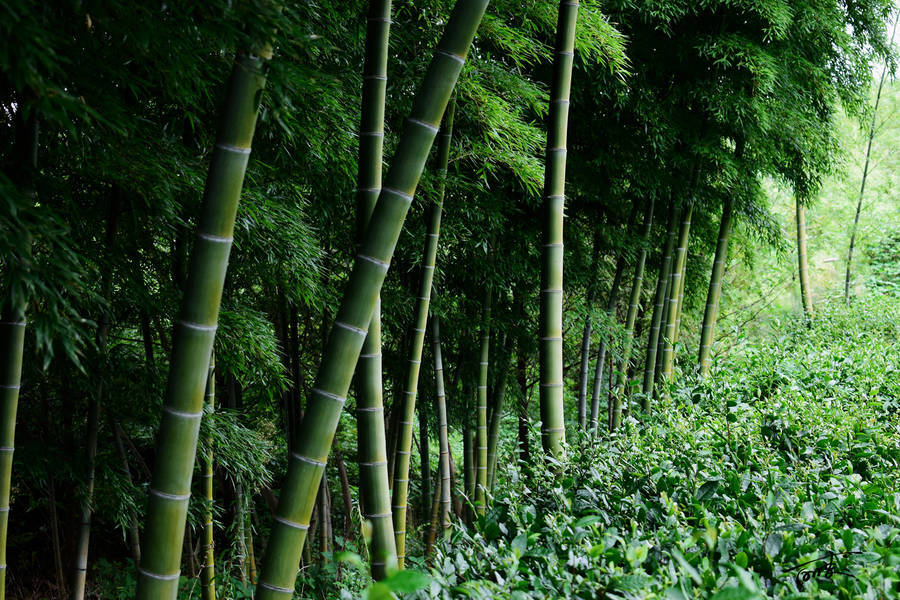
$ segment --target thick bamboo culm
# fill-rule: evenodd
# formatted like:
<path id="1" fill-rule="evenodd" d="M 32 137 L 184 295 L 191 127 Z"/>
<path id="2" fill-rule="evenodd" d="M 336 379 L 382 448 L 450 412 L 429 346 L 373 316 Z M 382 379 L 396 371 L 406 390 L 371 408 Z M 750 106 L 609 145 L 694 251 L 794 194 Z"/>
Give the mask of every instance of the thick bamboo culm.
<path id="1" fill-rule="evenodd" d="M 683 274 L 685 267 L 693 207 L 693 201 L 683 210 L 678 239 L 678 243 L 673 261 L 665 314 L 666 320 L 661 377 L 666 381 L 670 381 L 674 372 L 675 353 L 676 327 Z"/>
<path id="2" fill-rule="evenodd" d="M 449 99 L 487 5 L 487 0 L 459 0 L 454 8 L 414 102 L 413 108 L 399 139 L 392 165 L 387 174 L 352 271 L 324 352 L 298 433 L 294 451 L 289 458 L 288 473 L 281 491 L 272 530 L 262 565 L 257 592 L 257 600 L 269 600 L 292 597 L 301 553 L 318 487 L 367 330 L 408 210 Z"/>
<path id="3" fill-rule="evenodd" d="M 578 6 L 577 0 L 561 0 L 559 7 L 549 111 L 544 183 L 544 223 L 541 274 L 540 313 L 540 404 L 542 445 L 546 454 L 561 457 L 565 434 L 562 321 L 563 303 L 563 226 L 565 199 L 566 142 L 576 23 Z"/>
<path id="4" fill-rule="evenodd" d="M 380 298 L 378 298 L 359 358 L 357 369 L 356 403 L 360 484 L 360 501 L 363 517 L 371 523 L 372 531 L 369 553 L 371 573 L 376 580 L 385 578 L 388 568 L 397 561 L 387 464 L 387 450 L 384 423 L 381 340 Z M 370 0 L 365 46 L 357 187 L 358 240 L 362 241 L 381 189 L 384 119 L 391 4 L 391 0 Z"/>
<path id="5" fill-rule="evenodd" d="M 237 57 L 228 85 L 223 115 L 211 161 L 184 295 L 179 318 L 176 322 L 169 378 L 161 423 L 157 438 L 157 453 L 145 523 L 144 550 L 138 571 L 137 594 L 139 600 L 174 599 L 177 595 L 181 561 L 181 552 L 205 389 L 220 304 L 231 246 L 235 217 L 257 119 L 259 98 L 265 83 L 263 68 L 268 56 L 244 54 Z"/>

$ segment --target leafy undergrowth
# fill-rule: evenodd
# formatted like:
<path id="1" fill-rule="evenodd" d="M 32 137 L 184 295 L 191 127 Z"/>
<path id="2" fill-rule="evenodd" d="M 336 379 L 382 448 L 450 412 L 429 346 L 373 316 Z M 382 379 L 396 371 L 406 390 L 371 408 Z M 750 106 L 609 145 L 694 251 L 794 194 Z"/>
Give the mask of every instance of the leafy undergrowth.
<path id="1" fill-rule="evenodd" d="M 900 395 L 898 334 L 900 313 L 896 302 L 882 297 L 846 307 L 826 308 L 810 329 L 801 323 L 783 324 L 776 340 L 742 340 L 722 359 L 709 382 L 677 385 L 643 422 L 630 418 L 618 432 L 595 440 L 575 439 L 562 465 L 509 467 L 490 512 L 473 532 L 456 530 L 449 545 L 438 547 L 430 585 L 416 597 L 457 598 L 783 598 L 900 598 Z"/>

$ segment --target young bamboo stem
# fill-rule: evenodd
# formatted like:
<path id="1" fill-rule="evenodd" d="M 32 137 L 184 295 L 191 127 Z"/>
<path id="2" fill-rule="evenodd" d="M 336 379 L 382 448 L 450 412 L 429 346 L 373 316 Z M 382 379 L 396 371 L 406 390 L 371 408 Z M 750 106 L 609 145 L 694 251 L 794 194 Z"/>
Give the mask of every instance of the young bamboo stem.
<path id="1" fill-rule="evenodd" d="M 678 245 L 674 257 L 667 302 L 666 322 L 664 348 L 661 374 L 664 380 L 668 381 L 672 378 L 674 370 L 674 345 L 676 338 L 676 324 L 679 307 L 679 299 L 681 292 L 681 286 L 686 260 L 693 208 L 693 202 L 689 202 L 683 213 L 678 239 Z"/>
<path id="2" fill-rule="evenodd" d="M 479 517 L 485 514 L 487 507 L 487 461 L 488 453 L 487 430 L 487 390 L 490 347 L 491 293 L 488 286 L 485 296 L 482 314 L 482 328 L 480 338 L 480 355 L 478 383 L 476 392 L 477 404 L 476 445 L 476 480 L 475 499 L 476 513 Z"/>
<path id="3" fill-rule="evenodd" d="M 671 269 L 675 239 L 675 228 L 678 218 L 678 212 L 674 202 L 671 201 L 668 216 L 665 243 L 661 253 L 660 268 L 654 298 L 654 308 L 651 319 L 651 326 L 649 331 L 642 391 L 644 395 L 642 406 L 642 411 L 646 413 L 650 407 L 650 399 L 653 394 L 656 374 L 657 355 L 665 306 L 666 291 Z"/>
<path id="4" fill-rule="evenodd" d="M 807 251 L 807 236 L 805 214 L 806 207 L 797 198 L 795 211 L 797 234 L 798 264 L 801 298 L 804 314 L 808 322 L 811 322 L 813 315 Z"/>
<path id="5" fill-rule="evenodd" d="M 715 326 L 718 315 L 722 284 L 733 215 L 733 204 L 730 197 L 725 200 L 720 225 L 718 241 L 711 275 L 701 332 L 699 355 L 698 359 L 700 376 L 704 378 L 709 375 L 711 360 L 711 351 L 715 336 Z"/>
<path id="6" fill-rule="evenodd" d="M 445 538 L 449 537 L 450 531 L 451 487 L 451 461 L 449 443 L 448 425 L 443 372 L 443 366 L 440 337 L 439 317 L 433 315 L 431 319 L 436 399 L 438 414 L 440 456 L 439 463 L 441 483 L 440 492 L 440 523 Z"/>

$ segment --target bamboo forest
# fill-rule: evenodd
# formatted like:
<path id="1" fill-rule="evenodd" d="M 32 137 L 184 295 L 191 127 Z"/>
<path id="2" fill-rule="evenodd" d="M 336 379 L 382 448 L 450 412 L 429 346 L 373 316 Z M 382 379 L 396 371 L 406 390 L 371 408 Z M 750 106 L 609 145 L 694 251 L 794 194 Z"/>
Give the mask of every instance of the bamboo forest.
<path id="1" fill-rule="evenodd" d="M 0 600 L 458 599 L 900 599 L 900 82 L 895 0 L 204 0 L 200 1 L 0 0 Z"/>

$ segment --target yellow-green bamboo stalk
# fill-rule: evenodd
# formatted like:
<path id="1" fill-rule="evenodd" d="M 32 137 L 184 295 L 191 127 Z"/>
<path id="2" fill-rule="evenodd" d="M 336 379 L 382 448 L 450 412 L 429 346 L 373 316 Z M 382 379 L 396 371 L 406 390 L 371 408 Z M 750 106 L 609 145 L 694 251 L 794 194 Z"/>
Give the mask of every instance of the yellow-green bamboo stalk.
<path id="1" fill-rule="evenodd" d="M 725 199 L 720 225 L 718 241 L 711 275 L 707 298 L 701 330 L 699 356 L 698 360 L 700 376 L 705 377 L 709 375 L 711 359 L 711 350 L 714 340 L 716 322 L 718 315 L 721 290 L 731 228 L 733 211 L 731 197 Z"/>
<path id="2" fill-rule="evenodd" d="M 507 379 L 511 358 L 511 352 L 510 348 L 504 348 L 499 367 L 496 371 L 496 380 L 492 395 L 493 399 L 489 422 L 488 437 L 488 469 L 487 478 L 489 491 L 493 491 L 495 485 L 500 426 L 504 409 Z"/>
<path id="3" fill-rule="evenodd" d="M 797 198 L 795 211 L 797 234 L 798 261 L 802 308 L 807 321 L 811 321 L 813 317 L 813 308 L 812 304 L 808 262 L 807 251 L 807 236 L 805 216 L 805 207 Z"/>
<path id="4" fill-rule="evenodd" d="M 451 489 L 450 458 L 448 426 L 440 336 L 439 317 L 433 315 L 431 319 L 436 397 L 438 411 L 439 441 L 440 454 L 439 465 L 441 482 L 440 493 L 440 522 L 444 538 L 449 539 L 450 533 Z"/>
<path id="5" fill-rule="evenodd" d="M 600 399 L 602 387 L 602 382 L 608 346 L 605 335 L 601 341 L 596 364 L 593 382 L 589 431 L 596 434 L 598 424 Z M 615 314 L 619 292 L 626 262 L 625 253 L 622 249 L 617 259 L 614 278 L 610 288 L 606 309 L 607 318 L 610 323 L 615 318 Z"/>
<path id="6" fill-rule="evenodd" d="M 486 293 L 482 312 L 483 316 L 482 328 L 480 336 L 480 351 L 479 374 L 476 396 L 477 400 L 476 453 L 476 480 L 475 499 L 476 513 L 479 517 L 485 514 L 487 506 L 487 464 L 488 452 L 487 429 L 487 386 L 489 361 L 490 337 L 491 294 L 489 286 Z"/>
<path id="7" fill-rule="evenodd" d="M 394 460 L 395 468 L 392 494 L 394 529 L 399 567 L 403 569 L 405 558 L 406 518 L 408 503 L 408 482 L 413 430 L 419 376 L 429 309 L 439 236 L 446 176 L 455 110 L 455 102 L 452 98 L 448 105 L 438 141 L 437 157 L 439 180 L 435 202 L 430 209 L 420 276 L 419 291 L 413 325 L 411 349 L 408 363 L 403 400 L 402 414 L 399 425 L 397 452 Z M 441 376 L 441 391 L 443 388 L 443 381 Z"/>
<path id="8" fill-rule="evenodd" d="M 202 471 L 201 475 L 204 498 L 203 517 L 204 521 L 201 542 L 201 558 L 202 562 L 200 570 L 201 588 L 201 599 L 206 600 L 216 600 L 213 513 L 214 504 L 213 487 L 213 460 L 212 437 L 211 432 L 205 440 L 207 450 L 202 459 Z M 205 395 L 205 400 L 208 414 L 212 415 L 215 410 L 215 355 L 213 351 L 210 360 Z"/>
<path id="9" fill-rule="evenodd" d="M 665 310 L 666 292 L 670 274 L 676 235 L 675 228 L 679 215 L 674 202 L 671 201 L 668 216 L 665 243 L 661 253 L 661 259 L 654 300 L 654 307 L 648 341 L 642 390 L 644 396 L 642 404 L 642 409 L 645 413 L 649 410 L 651 397 L 654 391 L 659 343 Z"/>
<path id="10" fill-rule="evenodd" d="M 655 200 L 651 199 L 646 211 L 640 249 L 635 267 L 635 273 L 632 286 L 625 326 L 625 338 L 622 355 L 621 366 L 613 399 L 612 430 L 620 425 L 622 417 L 622 397 L 625 388 L 633 343 L 633 332 L 640 302 L 640 297 L 643 286 L 643 278 L 647 252 L 647 246 L 652 226 Z"/>
<path id="11" fill-rule="evenodd" d="M 391 509 L 383 403 L 380 298 L 378 298 L 358 362 L 356 397 L 357 408 L 358 456 L 360 476 L 360 503 L 363 515 L 372 525 L 369 554 L 372 576 L 377 580 L 386 577 L 388 565 L 397 561 Z M 360 133 L 357 190 L 358 237 L 362 241 L 381 188 L 381 180 L 384 126 L 384 107 L 387 73 L 388 46 L 391 11 L 391 0 L 371 0 L 367 22 Z"/>
<path id="12" fill-rule="evenodd" d="M 694 202 L 690 202 L 683 212 L 678 239 L 678 245 L 675 253 L 670 281 L 670 288 L 668 293 L 664 349 L 661 375 L 663 379 L 667 381 L 671 380 L 674 370 L 674 346 L 677 318 L 682 277 L 684 271 Z"/>
<path id="13" fill-rule="evenodd" d="M 26 319 L 26 302 L 24 297 L 19 297 L 11 289 L 0 305 L 0 600 L 4 600 L 7 563 L 6 552 L 11 481 L 17 408 L 20 388 Z M 24 106 L 20 106 L 16 119 L 15 143 L 14 147 L 20 164 L 14 180 L 28 195 L 34 197 L 34 178 L 37 168 L 39 125 L 36 112 L 28 119 L 21 118 Z M 23 249 L 24 260 L 31 260 L 31 243 L 30 238 Z"/>
<path id="14" fill-rule="evenodd" d="M 563 304 L 563 228 L 565 197 L 566 139 L 578 4 L 578 0 L 561 0 L 558 13 L 552 83 L 550 89 L 550 103 L 544 181 L 544 217 L 540 304 L 540 408 L 542 424 L 542 443 L 545 453 L 554 456 L 561 456 L 565 435 L 562 320 Z"/>
<path id="15" fill-rule="evenodd" d="M 586 301 L 586 314 L 581 344 L 577 411 L 578 415 L 578 426 L 583 429 L 587 426 L 587 392 L 589 377 L 589 370 L 591 339 L 593 326 L 592 321 L 592 313 L 596 292 L 598 287 L 597 283 L 599 271 L 600 255 L 600 227 L 595 227 L 593 241 L 593 253 L 590 279 L 588 283 L 588 291 Z"/>
<path id="16" fill-rule="evenodd" d="M 235 217 L 256 123 L 260 96 L 265 82 L 263 67 L 271 52 L 263 56 L 246 54 L 237 56 L 228 85 L 223 115 L 210 165 L 189 272 L 179 317 L 176 322 L 169 379 L 157 443 L 157 457 L 151 485 L 144 538 L 144 551 L 138 571 L 137 594 L 139 600 L 175 599 L 178 589 L 182 545 L 204 395 L 220 303 L 231 245 Z"/>
<path id="17" fill-rule="evenodd" d="M 281 491 L 270 538 L 262 565 L 257 593 L 259 600 L 289 598 L 293 595 L 297 571 L 313 505 L 353 373 L 404 221 L 445 109 L 487 5 L 488 0 L 458 0 L 415 100 L 411 115 L 401 135 L 392 165 L 386 176 L 333 326 L 330 332 L 324 353 L 289 462 L 287 477 Z"/>

